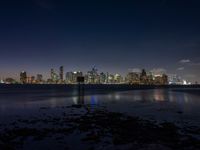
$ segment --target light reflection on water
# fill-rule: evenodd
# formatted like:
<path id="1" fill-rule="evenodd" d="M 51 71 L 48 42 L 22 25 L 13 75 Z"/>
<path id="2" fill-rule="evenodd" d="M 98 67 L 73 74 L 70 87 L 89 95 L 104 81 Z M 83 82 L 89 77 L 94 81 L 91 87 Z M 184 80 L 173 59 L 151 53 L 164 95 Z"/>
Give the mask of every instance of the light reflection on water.
<path id="1" fill-rule="evenodd" d="M 165 96 L 164 98 L 165 95 L 163 90 L 154 90 L 153 95 L 153 99 L 154 97 L 155 101 L 165 101 Z M 169 93 L 169 95 L 170 95 L 170 94 Z"/>
<path id="2" fill-rule="evenodd" d="M 77 105 L 90 105 L 90 107 L 106 106 L 109 110 L 127 113 L 131 115 L 137 115 L 148 118 L 153 118 L 157 120 L 163 119 L 164 120 L 180 120 L 188 120 L 200 125 L 200 111 L 199 113 L 200 105 L 200 95 L 194 95 L 182 92 L 175 92 L 168 90 L 156 89 L 154 90 L 139 90 L 131 91 L 117 92 L 106 94 L 98 94 L 84 95 L 69 97 L 58 96 L 41 98 L 39 95 L 26 95 L 26 97 L 21 96 L 17 96 L 7 97 L 0 95 L 0 118 L 9 115 L 14 115 L 19 114 L 21 115 L 29 113 L 29 112 L 34 113 L 41 107 L 49 107 L 53 108 L 58 106 Z"/>

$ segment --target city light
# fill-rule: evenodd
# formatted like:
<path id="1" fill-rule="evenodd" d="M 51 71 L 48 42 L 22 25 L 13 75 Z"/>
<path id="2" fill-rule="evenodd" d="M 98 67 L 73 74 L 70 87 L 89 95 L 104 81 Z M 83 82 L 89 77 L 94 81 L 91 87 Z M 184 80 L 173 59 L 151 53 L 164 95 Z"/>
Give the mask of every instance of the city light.
<path id="1" fill-rule="evenodd" d="M 20 72 L 20 79 L 21 80 L 17 81 L 9 77 L 4 79 L 1 79 L 1 84 L 77 84 L 77 78 L 80 77 L 84 77 L 84 83 L 87 84 L 121 84 L 140 85 L 188 85 L 192 84 L 179 76 L 175 74 L 166 74 L 163 70 L 162 72 L 157 70 L 146 71 L 145 69 L 129 69 L 125 76 L 123 76 L 118 73 L 113 74 L 108 72 L 98 72 L 98 69 L 95 67 L 85 73 L 85 74 L 81 71 L 70 71 L 64 72 L 64 67 L 60 66 L 58 71 L 57 72 L 54 68 L 50 69 L 50 74 L 48 79 L 44 79 L 42 74 L 36 74 L 36 76 L 30 75 L 25 71 Z"/>

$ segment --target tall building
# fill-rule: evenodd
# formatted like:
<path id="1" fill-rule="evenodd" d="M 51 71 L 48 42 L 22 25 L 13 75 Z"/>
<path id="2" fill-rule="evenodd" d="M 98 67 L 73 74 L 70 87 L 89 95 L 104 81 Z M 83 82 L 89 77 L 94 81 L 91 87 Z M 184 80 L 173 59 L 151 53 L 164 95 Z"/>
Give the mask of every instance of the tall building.
<path id="1" fill-rule="evenodd" d="M 73 83 L 73 72 L 67 72 L 66 75 L 66 83 L 70 84 Z"/>
<path id="2" fill-rule="evenodd" d="M 35 77 L 33 76 L 28 76 L 26 80 L 26 83 L 31 84 L 35 83 Z"/>
<path id="3" fill-rule="evenodd" d="M 140 84 L 140 73 L 138 72 L 129 72 L 126 77 L 126 82 L 130 84 Z"/>
<path id="4" fill-rule="evenodd" d="M 64 71 L 64 67 L 62 66 L 60 66 L 59 71 L 59 76 L 60 82 L 63 82 Z"/>
<path id="5" fill-rule="evenodd" d="M 37 74 L 36 79 L 37 84 L 38 83 L 42 83 L 43 82 L 43 78 L 42 74 Z"/>
<path id="6" fill-rule="evenodd" d="M 77 77 L 82 77 L 83 75 L 84 74 L 80 71 L 75 71 L 73 72 L 67 72 L 66 75 L 66 83 L 71 84 L 77 83 Z"/>
<path id="7" fill-rule="evenodd" d="M 109 73 L 107 71 L 106 76 L 106 83 L 110 82 L 109 81 Z"/>
<path id="8" fill-rule="evenodd" d="M 167 85 L 168 83 L 168 76 L 164 74 L 162 75 L 158 75 L 154 76 L 154 80 L 153 84 L 158 85 Z"/>
<path id="9" fill-rule="evenodd" d="M 23 70 L 20 74 L 20 83 L 25 84 L 27 83 L 27 73 L 24 71 Z"/>
<path id="10" fill-rule="evenodd" d="M 100 74 L 100 82 L 101 84 L 106 83 L 106 74 L 102 72 Z"/>
<path id="11" fill-rule="evenodd" d="M 83 75 L 84 74 L 80 71 L 76 71 L 74 72 L 73 73 L 73 83 L 77 83 L 77 77 L 82 77 Z"/>
<path id="12" fill-rule="evenodd" d="M 113 74 L 109 74 L 108 79 L 108 83 L 112 83 L 111 84 L 115 83 L 115 76 Z"/>
<path id="13" fill-rule="evenodd" d="M 167 85 L 168 83 L 168 76 L 165 74 L 163 74 L 162 77 L 162 83 L 163 85 Z"/>
<path id="14" fill-rule="evenodd" d="M 53 80 L 55 71 L 54 73 L 54 69 L 51 69 L 50 75 L 51 77 L 52 82 Z"/>
<path id="15" fill-rule="evenodd" d="M 181 85 L 183 83 L 181 77 L 175 74 L 168 74 L 168 83 L 174 85 Z"/>
<path id="16" fill-rule="evenodd" d="M 115 74 L 114 77 L 114 82 L 118 84 L 123 82 L 123 77 L 121 75 L 117 74 Z"/>
<path id="17" fill-rule="evenodd" d="M 91 71 L 88 71 L 86 77 L 87 75 L 87 83 L 93 84 L 97 83 L 101 83 L 100 82 L 99 76 L 97 72 L 98 71 L 94 66 Z"/>
<path id="18" fill-rule="evenodd" d="M 53 83 L 57 83 L 59 79 L 59 76 L 55 73 L 54 69 L 51 69 L 51 82 Z"/>
<path id="19" fill-rule="evenodd" d="M 151 72 L 148 72 L 147 75 L 147 80 L 149 85 L 152 85 L 154 83 L 153 78 L 153 76 Z"/>
<path id="20" fill-rule="evenodd" d="M 146 71 L 144 70 L 146 69 L 142 69 L 142 71 L 140 75 L 140 84 L 148 84 L 148 80 Z"/>

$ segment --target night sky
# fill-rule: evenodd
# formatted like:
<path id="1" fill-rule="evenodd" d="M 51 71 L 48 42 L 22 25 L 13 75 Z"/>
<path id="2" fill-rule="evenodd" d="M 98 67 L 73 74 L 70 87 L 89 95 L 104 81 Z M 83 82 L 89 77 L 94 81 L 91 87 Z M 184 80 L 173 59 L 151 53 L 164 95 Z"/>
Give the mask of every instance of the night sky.
<path id="1" fill-rule="evenodd" d="M 132 0 L 128 1 L 124 0 L 94 0 L 90 1 L 82 0 L 78 1 L 74 0 L 69 1 L 65 0 L 0 0 L 0 78 L 9 76 L 19 78 L 19 72 L 25 70 L 30 74 L 34 75 L 41 73 L 49 78 L 51 68 L 57 68 L 62 65 L 65 67 L 65 72 L 77 70 L 88 71 L 95 65 L 100 71 L 125 74 L 132 68 L 146 68 L 146 70 L 157 69 L 164 69 L 169 73 L 175 73 L 192 82 L 196 81 L 200 82 L 200 0 Z"/>

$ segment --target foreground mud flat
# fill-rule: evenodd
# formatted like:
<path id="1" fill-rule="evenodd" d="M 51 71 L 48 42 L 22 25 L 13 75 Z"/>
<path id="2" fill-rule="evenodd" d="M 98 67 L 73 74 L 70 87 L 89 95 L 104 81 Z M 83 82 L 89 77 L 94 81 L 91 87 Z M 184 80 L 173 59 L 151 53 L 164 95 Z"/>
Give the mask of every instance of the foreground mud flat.
<path id="1" fill-rule="evenodd" d="M 158 124 L 157 122 L 150 121 L 116 112 L 111 112 L 103 107 L 92 107 L 89 105 L 74 105 L 70 106 L 66 106 L 53 108 L 45 107 L 41 107 L 39 110 L 41 115 L 37 116 L 21 117 L 16 117 L 16 120 L 8 124 L 0 124 L 0 150 L 15 150 L 22 149 L 29 150 L 38 149 L 36 150 L 45 149 L 52 150 L 50 149 L 68 150 L 66 149 L 105 150 L 115 149 L 119 150 L 140 149 L 151 149 L 155 150 L 160 149 L 168 150 L 173 149 L 191 150 L 196 149 L 196 150 L 200 149 L 200 140 L 191 135 L 200 135 L 200 128 L 182 128 L 178 127 L 172 123 L 166 122 Z"/>

